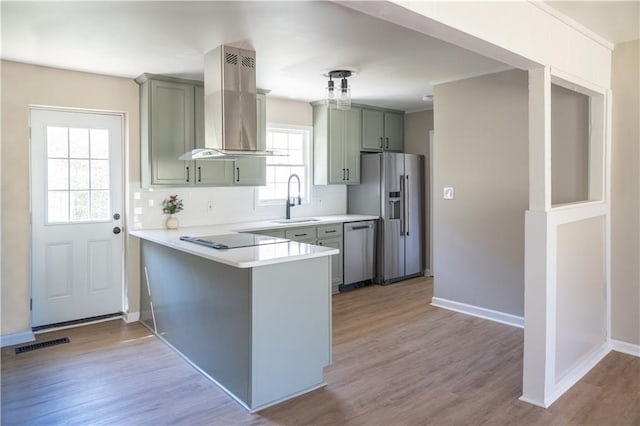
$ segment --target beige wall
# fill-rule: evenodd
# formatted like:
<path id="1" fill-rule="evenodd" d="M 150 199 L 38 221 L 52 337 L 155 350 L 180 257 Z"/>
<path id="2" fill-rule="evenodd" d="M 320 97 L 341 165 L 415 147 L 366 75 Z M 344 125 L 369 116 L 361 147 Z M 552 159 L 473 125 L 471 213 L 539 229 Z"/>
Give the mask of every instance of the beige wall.
<path id="1" fill-rule="evenodd" d="M 404 144 L 405 152 L 410 153 L 423 155 L 425 159 L 424 198 L 425 225 L 424 240 L 425 268 L 430 271 L 431 267 L 430 238 L 430 187 L 431 185 L 430 178 L 429 133 L 433 128 L 433 110 L 428 110 L 405 114 L 404 123 Z"/>
<path id="2" fill-rule="evenodd" d="M 589 140 L 589 99 L 586 95 L 552 84 L 551 91 L 551 189 L 552 204 L 561 204 L 588 200 Z"/>
<path id="3" fill-rule="evenodd" d="M 36 105 L 117 111 L 126 113 L 127 134 L 126 149 L 128 161 L 127 180 L 139 180 L 139 104 L 138 87 L 134 80 L 75 72 L 2 61 L 2 89 L 2 157 L 1 174 L 2 202 L 2 230 L 1 331 L 2 335 L 30 331 L 29 232 L 29 159 L 28 108 L 30 104 Z M 131 284 L 128 288 L 130 311 L 138 312 L 138 249 L 133 243 L 127 246 L 128 277 Z"/>
<path id="4" fill-rule="evenodd" d="M 304 102 L 281 98 L 275 98 L 267 95 L 266 119 L 267 123 L 285 124 L 303 126 L 312 126 L 313 122 L 312 109 L 311 104 Z"/>
<path id="5" fill-rule="evenodd" d="M 528 206 L 528 75 L 525 71 L 515 70 L 434 86 L 434 118 L 435 138 L 433 150 L 433 204 L 434 296 L 522 317 L 524 308 L 524 213 Z M 443 187 L 455 187 L 455 200 L 443 200 Z"/>
<path id="6" fill-rule="evenodd" d="M 638 118 L 640 114 L 640 86 L 639 82 L 640 68 L 640 39 L 617 45 L 613 53 L 612 76 L 613 103 L 612 144 L 611 243 L 612 338 L 640 346 L 640 149 L 640 134 Z"/>

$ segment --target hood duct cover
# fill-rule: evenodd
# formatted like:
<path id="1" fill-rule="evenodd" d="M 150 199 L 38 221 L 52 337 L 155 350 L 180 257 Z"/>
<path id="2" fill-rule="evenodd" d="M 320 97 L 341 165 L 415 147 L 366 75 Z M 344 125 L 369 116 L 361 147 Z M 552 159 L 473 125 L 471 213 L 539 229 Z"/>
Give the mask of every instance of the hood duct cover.
<path id="1" fill-rule="evenodd" d="M 256 98 L 256 56 L 254 51 L 226 46 L 220 46 L 205 55 L 204 109 L 205 133 L 204 144 L 180 157 L 182 159 L 226 159 L 237 157 L 274 155 L 262 146 L 258 146 Z"/>

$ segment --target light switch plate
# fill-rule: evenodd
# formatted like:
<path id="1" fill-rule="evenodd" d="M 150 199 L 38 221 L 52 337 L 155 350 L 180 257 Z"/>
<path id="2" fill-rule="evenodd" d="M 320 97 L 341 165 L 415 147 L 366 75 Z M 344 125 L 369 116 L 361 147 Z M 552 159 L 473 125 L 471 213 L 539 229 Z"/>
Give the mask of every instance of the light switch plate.
<path id="1" fill-rule="evenodd" d="M 455 196 L 455 192 L 454 187 L 444 187 L 443 190 L 443 198 L 447 200 L 453 200 Z"/>

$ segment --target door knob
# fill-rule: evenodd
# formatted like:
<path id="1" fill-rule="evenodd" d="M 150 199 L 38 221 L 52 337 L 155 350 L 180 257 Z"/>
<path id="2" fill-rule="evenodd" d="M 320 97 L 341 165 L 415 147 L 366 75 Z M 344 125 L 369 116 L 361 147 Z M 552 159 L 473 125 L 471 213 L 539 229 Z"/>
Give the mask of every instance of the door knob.
<path id="1" fill-rule="evenodd" d="M 113 228 L 112 232 L 117 235 L 117 234 L 121 233 L 121 228 L 117 226 Z"/>

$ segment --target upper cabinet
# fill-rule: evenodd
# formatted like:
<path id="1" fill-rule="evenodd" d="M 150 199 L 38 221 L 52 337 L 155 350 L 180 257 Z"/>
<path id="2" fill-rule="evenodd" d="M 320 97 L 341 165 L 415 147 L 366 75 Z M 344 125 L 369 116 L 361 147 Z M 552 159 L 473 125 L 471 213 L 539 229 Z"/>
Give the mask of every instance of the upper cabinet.
<path id="1" fill-rule="evenodd" d="M 402 112 L 396 111 L 388 111 L 377 109 L 363 107 L 362 112 L 362 140 L 361 147 L 362 151 L 370 151 L 374 152 L 389 151 L 402 152 L 404 149 L 404 116 Z"/>
<path id="2" fill-rule="evenodd" d="M 330 109 L 325 105 L 319 103 L 313 106 L 314 140 L 314 185 L 339 184 L 360 184 L 361 108 L 352 108 L 347 110 Z"/>
<path id="3" fill-rule="evenodd" d="M 147 74 L 143 74 L 135 80 L 140 84 L 141 158 L 141 178 L 143 187 L 170 186 L 191 186 L 264 185 L 266 181 L 266 158 L 250 158 L 233 161 L 207 160 L 199 161 L 190 161 L 178 160 L 178 157 L 195 148 L 204 146 L 204 91 L 202 82 Z M 258 137 L 259 149 L 264 149 L 266 131 L 265 110 L 265 94 L 257 94 Z"/>

